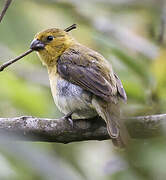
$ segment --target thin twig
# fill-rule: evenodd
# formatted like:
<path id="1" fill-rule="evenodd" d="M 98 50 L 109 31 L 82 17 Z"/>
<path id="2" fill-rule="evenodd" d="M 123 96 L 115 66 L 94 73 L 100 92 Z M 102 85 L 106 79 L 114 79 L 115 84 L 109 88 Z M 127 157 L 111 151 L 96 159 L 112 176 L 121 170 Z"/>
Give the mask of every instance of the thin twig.
<path id="1" fill-rule="evenodd" d="M 3 8 L 1 13 L 0 14 L 0 24 L 4 16 L 12 1 L 13 0 L 6 0 L 5 3 L 4 7 Z"/>
<path id="2" fill-rule="evenodd" d="M 63 30 L 67 32 L 68 32 L 72 30 L 77 28 L 77 26 L 78 25 L 74 24 L 70 26 L 65 29 Z"/>
<path id="3" fill-rule="evenodd" d="M 32 52 L 34 51 L 31 49 L 29 49 L 29 50 L 17 57 L 13 59 L 8 61 L 8 62 L 5 63 L 0 66 L 0 72 L 4 70 L 5 68 L 14 63 L 25 56 L 31 53 Z"/>

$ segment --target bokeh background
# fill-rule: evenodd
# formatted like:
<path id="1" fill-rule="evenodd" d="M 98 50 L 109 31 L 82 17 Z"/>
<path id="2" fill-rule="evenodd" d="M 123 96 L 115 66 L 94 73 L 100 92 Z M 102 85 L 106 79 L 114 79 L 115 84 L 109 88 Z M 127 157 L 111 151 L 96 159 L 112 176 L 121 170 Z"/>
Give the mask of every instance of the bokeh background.
<path id="1" fill-rule="evenodd" d="M 117 73 L 122 81 L 128 97 L 128 103 L 122 107 L 124 116 L 134 116 L 164 113 L 166 112 L 166 51 L 165 46 L 166 0 L 57 0 L 17 0 L 13 1 L 0 25 L 0 64 L 26 51 L 29 47 L 31 41 L 36 33 L 44 29 L 56 27 L 64 29 L 74 23 L 78 25 L 77 29 L 71 32 L 74 37 L 81 43 L 101 53 L 106 59 L 112 63 L 114 71 Z M 7 143 L 10 137 L 2 136 L 0 139 L 0 179 L 5 180 L 27 180 L 42 179 L 55 180 L 111 180 L 164 180 L 166 176 L 166 149 L 165 134 L 163 131 L 162 136 L 151 139 L 142 139 L 133 142 L 126 152 L 117 150 L 112 146 L 110 141 L 95 141 L 71 143 L 66 145 L 53 143 L 29 142 L 19 142 Z M 18 62 L 14 64 L 0 74 L 0 117 L 14 117 L 24 115 L 28 115 L 40 117 L 57 118 L 62 116 L 54 104 L 51 94 L 46 70 L 42 65 L 36 54 L 32 53 Z M 5 0 L 0 0 L 0 8 L 2 9 Z"/>

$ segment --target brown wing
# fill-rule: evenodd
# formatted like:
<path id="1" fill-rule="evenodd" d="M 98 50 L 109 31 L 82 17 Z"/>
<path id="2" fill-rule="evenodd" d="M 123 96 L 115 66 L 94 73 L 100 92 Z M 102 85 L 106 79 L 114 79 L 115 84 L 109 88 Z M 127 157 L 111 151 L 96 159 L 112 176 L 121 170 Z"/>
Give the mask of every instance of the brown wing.
<path id="1" fill-rule="evenodd" d="M 119 78 L 116 74 L 113 75 L 115 75 L 117 87 L 118 93 L 121 98 L 124 102 L 127 102 L 127 96 L 122 84 L 120 79 Z"/>
<path id="2" fill-rule="evenodd" d="M 65 63 L 59 63 L 58 66 L 58 71 L 61 76 L 65 79 L 83 88 L 84 89 L 89 91 L 98 96 L 102 97 L 104 100 L 109 101 L 110 101 L 110 95 L 112 90 L 108 82 L 102 77 L 100 73 L 96 72 L 94 69 L 85 67 L 79 66 L 75 64 Z"/>
<path id="3" fill-rule="evenodd" d="M 103 65 L 103 61 L 101 62 L 100 63 L 101 56 L 93 51 L 89 49 L 87 49 L 83 53 L 84 48 L 82 49 L 70 49 L 62 55 L 59 57 L 58 64 L 58 72 L 60 76 L 69 81 L 81 87 L 86 90 L 87 90 L 100 97 L 104 99 L 105 101 L 110 102 L 110 101 L 116 103 L 118 95 L 118 91 L 116 83 L 116 77 L 115 76 L 111 77 L 109 68 Z M 99 65 L 102 63 L 102 66 Z"/>

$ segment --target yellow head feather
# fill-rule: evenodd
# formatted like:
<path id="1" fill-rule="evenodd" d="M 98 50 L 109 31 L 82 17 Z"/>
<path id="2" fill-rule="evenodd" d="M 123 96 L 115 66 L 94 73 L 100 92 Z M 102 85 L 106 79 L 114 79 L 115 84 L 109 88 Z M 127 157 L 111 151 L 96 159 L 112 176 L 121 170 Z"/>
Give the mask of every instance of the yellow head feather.
<path id="1" fill-rule="evenodd" d="M 31 46 L 31 48 L 34 43 L 33 42 L 37 41 L 41 43 L 43 46 L 43 48 L 36 48 L 36 46 L 34 46 L 34 50 L 36 50 L 43 64 L 49 67 L 52 66 L 56 65 L 58 57 L 68 48 L 73 44 L 75 43 L 75 41 L 71 35 L 67 32 L 64 30 L 53 28 L 54 29 L 49 29 L 38 33 L 38 34 L 35 35 L 35 38 L 32 43 Z"/>

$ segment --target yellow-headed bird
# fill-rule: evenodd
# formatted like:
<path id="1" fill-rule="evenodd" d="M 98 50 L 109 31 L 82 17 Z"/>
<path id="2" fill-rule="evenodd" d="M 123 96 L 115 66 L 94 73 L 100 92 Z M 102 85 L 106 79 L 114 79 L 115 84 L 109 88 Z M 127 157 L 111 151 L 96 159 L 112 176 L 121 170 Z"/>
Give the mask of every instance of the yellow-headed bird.
<path id="1" fill-rule="evenodd" d="M 37 34 L 31 44 L 31 49 L 36 51 L 40 58 L 43 64 L 47 67 L 49 76 L 52 94 L 56 105 L 62 113 L 70 115 L 75 119 L 85 119 L 94 117 L 98 115 L 106 122 L 108 132 L 112 140 L 115 145 L 121 147 L 127 144 L 128 140 L 128 135 L 126 130 L 123 124 L 120 120 L 120 111 L 119 104 L 120 100 L 126 101 L 127 97 L 121 82 L 117 75 L 113 72 L 111 64 L 101 55 L 93 50 L 86 47 L 77 42 L 68 32 L 77 26 L 73 25 L 63 30 L 55 28 L 46 30 L 41 32 Z"/>

